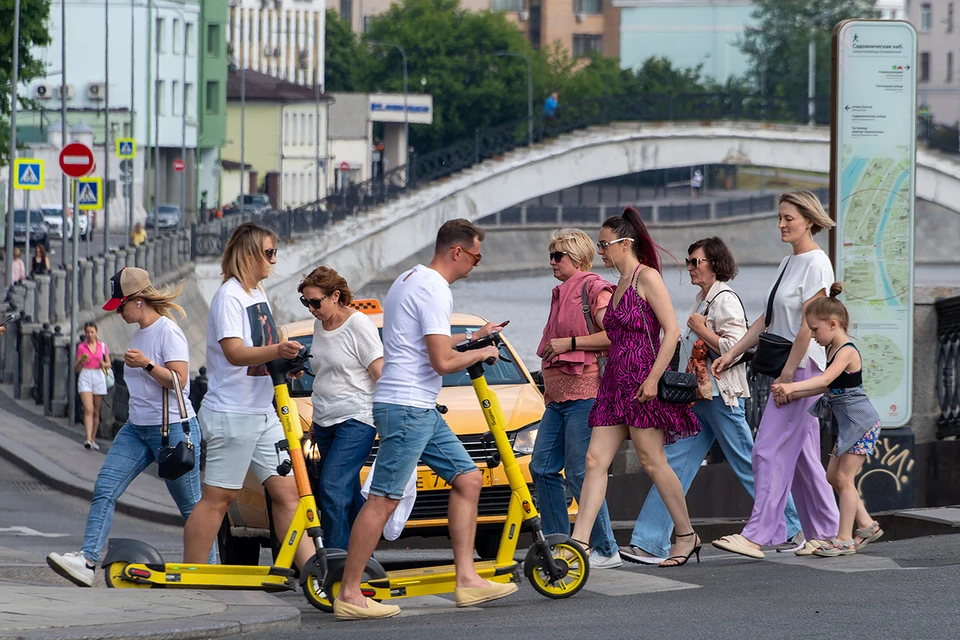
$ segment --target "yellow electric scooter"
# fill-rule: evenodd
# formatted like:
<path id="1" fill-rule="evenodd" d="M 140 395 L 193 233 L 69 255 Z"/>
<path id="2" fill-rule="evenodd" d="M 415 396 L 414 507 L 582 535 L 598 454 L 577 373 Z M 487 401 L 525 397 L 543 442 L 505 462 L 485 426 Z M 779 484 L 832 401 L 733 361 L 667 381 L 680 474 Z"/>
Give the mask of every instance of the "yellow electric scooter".
<path id="1" fill-rule="evenodd" d="M 325 573 L 327 559 L 343 562 L 345 551 L 329 555 L 323 548 L 318 512 L 307 474 L 301 443 L 303 436 L 297 409 L 289 394 L 288 376 L 304 369 L 309 353 L 305 347 L 294 360 L 278 359 L 267 364 L 273 384 L 278 412 L 285 434 L 285 440 L 277 443 L 278 460 L 281 451 L 287 450 L 290 458 L 279 463 L 278 472 L 283 476 L 293 471 L 300 497 L 295 515 L 284 537 L 280 541 L 280 549 L 273 566 L 250 566 L 166 563 L 158 551 L 144 542 L 128 539 L 111 539 L 103 563 L 106 585 L 113 588 L 152 588 L 239 589 L 274 591 L 296 590 L 297 586 L 293 564 L 295 553 L 305 533 L 313 539 L 317 552 L 303 569 L 302 574 Z"/>
<path id="2" fill-rule="evenodd" d="M 489 389 L 484 376 L 484 363 L 480 362 L 467 369 L 499 455 L 499 462 L 495 458 L 490 464 L 503 464 L 512 492 L 498 553 L 494 560 L 475 563 L 477 572 L 483 578 L 500 583 L 519 581 L 519 567 L 514 557 L 522 527 L 525 523 L 535 538 L 523 562 L 524 573 L 536 591 L 549 598 L 566 598 L 575 594 L 585 585 L 589 575 L 589 561 L 584 549 L 565 534 L 544 535 L 540 518 L 527 485 L 522 475 L 505 429 L 505 420 L 496 395 Z M 450 565 L 394 571 L 386 571 L 372 558 L 367 566 L 361 586 L 364 595 L 379 600 L 451 593 L 455 590 L 455 566 Z M 339 560 L 340 551 L 328 549 L 327 554 L 337 553 L 338 562 L 328 561 L 326 575 L 314 569 L 302 575 L 304 596 L 316 607 L 328 611 L 332 610 L 327 594 L 339 593 L 343 564 Z M 502 338 L 496 333 L 459 344 L 457 350 L 463 352 L 502 344 Z"/>

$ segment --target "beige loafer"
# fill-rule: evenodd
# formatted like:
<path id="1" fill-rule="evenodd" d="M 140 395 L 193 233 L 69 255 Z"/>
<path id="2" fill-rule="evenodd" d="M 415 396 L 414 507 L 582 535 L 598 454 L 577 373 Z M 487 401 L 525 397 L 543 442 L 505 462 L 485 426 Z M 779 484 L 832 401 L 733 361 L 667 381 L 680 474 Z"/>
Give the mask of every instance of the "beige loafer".
<path id="1" fill-rule="evenodd" d="M 763 559 L 765 556 L 761 550 L 753 548 L 745 537 L 740 534 L 732 534 L 720 538 L 711 542 L 713 547 L 755 559 Z"/>
<path id="2" fill-rule="evenodd" d="M 488 586 L 484 587 L 466 588 L 455 588 L 455 594 L 456 602 L 458 607 L 466 607 L 480 604 L 502 598 L 517 591 L 519 587 L 514 583 L 494 583 L 488 581 Z"/>
<path id="3" fill-rule="evenodd" d="M 335 600 L 333 606 L 335 617 L 339 620 L 364 620 L 388 618 L 398 615 L 401 611 L 399 607 L 395 605 L 385 605 L 367 597 L 366 602 L 367 608 L 358 606 L 339 600 Z"/>

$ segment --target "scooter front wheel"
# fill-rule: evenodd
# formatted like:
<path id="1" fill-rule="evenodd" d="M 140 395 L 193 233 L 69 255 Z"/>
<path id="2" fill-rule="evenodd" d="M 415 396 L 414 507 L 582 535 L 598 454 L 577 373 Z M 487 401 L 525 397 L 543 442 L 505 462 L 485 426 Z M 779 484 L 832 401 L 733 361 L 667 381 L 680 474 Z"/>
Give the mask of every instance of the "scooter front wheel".
<path id="1" fill-rule="evenodd" d="M 539 558 L 535 561 L 525 563 L 524 569 L 526 577 L 537 592 L 551 599 L 561 599 L 571 597 L 581 590 L 586 583 L 589 575 L 589 558 L 579 544 L 569 539 L 566 541 L 551 545 L 550 550 L 554 563 L 561 569 L 561 576 L 556 581 L 552 581 L 543 559 Z"/>
<path id="2" fill-rule="evenodd" d="M 151 588 L 153 585 L 149 583 L 143 583 L 131 581 L 125 578 L 125 570 L 130 563 L 119 561 L 108 564 L 104 568 L 103 566 L 105 581 L 108 588 L 134 588 L 138 589 L 147 588 Z"/>
<path id="3" fill-rule="evenodd" d="M 322 587 L 323 577 L 311 571 L 306 577 L 302 585 L 302 591 L 306 599 L 311 605 L 320 610 L 327 613 L 333 612 L 333 599 L 327 595 L 325 591 Z M 334 585 L 334 588 L 339 588 L 339 582 Z"/>

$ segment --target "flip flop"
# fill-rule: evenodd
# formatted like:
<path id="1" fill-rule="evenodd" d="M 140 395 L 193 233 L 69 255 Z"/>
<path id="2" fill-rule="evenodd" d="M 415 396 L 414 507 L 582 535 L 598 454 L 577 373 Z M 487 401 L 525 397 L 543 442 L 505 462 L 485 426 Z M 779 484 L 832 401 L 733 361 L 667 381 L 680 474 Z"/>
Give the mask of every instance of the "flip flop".
<path id="1" fill-rule="evenodd" d="M 765 556 L 763 552 L 750 546 L 748 540 L 740 534 L 734 534 L 722 537 L 712 542 L 712 546 L 719 549 L 756 559 L 763 559 Z"/>

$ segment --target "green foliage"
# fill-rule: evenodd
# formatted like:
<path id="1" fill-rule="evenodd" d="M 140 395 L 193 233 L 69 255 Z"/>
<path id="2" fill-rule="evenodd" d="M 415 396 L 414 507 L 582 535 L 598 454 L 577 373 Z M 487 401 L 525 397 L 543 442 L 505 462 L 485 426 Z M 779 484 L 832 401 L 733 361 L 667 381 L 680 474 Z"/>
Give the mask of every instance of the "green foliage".
<path id="1" fill-rule="evenodd" d="M 366 47 L 361 46 L 359 40 L 352 30 L 349 22 L 340 18 L 335 11 L 327 9 L 325 23 L 325 92 L 343 92 L 362 91 L 361 82 L 364 67 L 369 63 L 369 53 Z"/>
<path id="2" fill-rule="evenodd" d="M 833 27 L 842 20 L 875 17 L 874 0 L 754 0 L 755 9 L 752 15 L 756 22 L 755 26 L 746 28 L 739 48 L 751 58 L 750 80 L 755 89 L 771 96 L 800 97 L 807 95 L 808 73 L 808 43 L 812 37 L 815 44 L 816 94 L 823 97 L 830 94 L 831 72 L 831 36 Z M 765 79 L 766 87 L 761 87 L 761 78 Z"/>
<path id="3" fill-rule="evenodd" d="M 47 19 L 50 9 L 50 0 L 21 0 L 20 17 L 19 66 L 19 83 L 18 98 L 22 108 L 28 99 L 22 85 L 33 79 L 45 75 L 45 70 L 42 62 L 31 55 L 33 47 L 49 44 L 50 40 L 47 27 Z M 10 114 L 13 46 L 14 0 L 0 0 L 0 164 L 6 165 L 9 159 L 10 126 L 9 119 Z"/>

